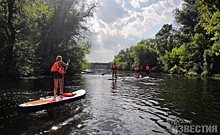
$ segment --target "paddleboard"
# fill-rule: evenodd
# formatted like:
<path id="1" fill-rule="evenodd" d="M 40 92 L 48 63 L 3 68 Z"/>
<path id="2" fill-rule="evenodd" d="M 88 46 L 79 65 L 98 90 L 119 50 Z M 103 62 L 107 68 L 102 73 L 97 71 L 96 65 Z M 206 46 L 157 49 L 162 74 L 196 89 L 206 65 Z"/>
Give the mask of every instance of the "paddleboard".
<path id="1" fill-rule="evenodd" d="M 18 107 L 20 110 L 32 109 L 41 108 L 39 107 L 44 107 L 52 105 L 54 105 L 62 103 L 69 101 L 76 100 L 86 95 L 86 91 L 82 89 L 80 90 L 78 90 L 73 92 L 67 93 L 63 93 L 63 97 L 64 96 L 61 100 L 59 96 L 58 98 L 57 96 L 56 101 L 53 101 L 53 96 L 52 96 L 45 98 L 41 98 L 38 100 L 31 101 L 20 104 Z"/>
<path id="2" fill-rule="evenodd" d="M 133 76 L 136 78 L 141 78 L 143 76 L 139 75 L 140 76 L 135 75 Z"/>
<path id="3" fill-rule="evenodd" d="M 149 79 L 150 77 L 149 76 L 145 76 L 144 78 Z"/>
<path id="4" fill-rule="evenodd" d="M 115 78 L 110 78 L 107 80 L 118 80 Z"/>
<path id="5" fill-rule="evenodd" d="M 140 82 L 141 84 L 150 85 L 159 85 L 157 83 L 145 82 Z"/>

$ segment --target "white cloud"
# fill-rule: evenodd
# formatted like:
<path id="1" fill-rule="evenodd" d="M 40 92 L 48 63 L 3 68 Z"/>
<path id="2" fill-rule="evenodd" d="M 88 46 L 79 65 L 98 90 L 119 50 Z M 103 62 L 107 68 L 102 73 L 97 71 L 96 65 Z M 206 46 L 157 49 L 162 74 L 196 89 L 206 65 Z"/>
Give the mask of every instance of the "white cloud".
<path id="1" fill-rule="evenodd" d="M 140 5 L 144 3 L 147 3 L 151 0 L 131 0 L 131 2 L 130 2 L 133 7 L 136 8 L 140 8 Z M 153 1 L 154 0 L 152 0 L 152 1 Z"/>
<path id="2" fill-rule="evenodd" d="M 91 30 L 97 33 L 97 34 L 93 36 L 92 45 L 92 53 L 87 57 L 90 62 L 109 62 L 113 60 L 114 56 L 121 50 L 129 47 L 132 45 L 134 45 L 143 39 L 150 38 L 154 37 L 154 36 L 160 29 L 164 24 L 168 23 L 172 23 L 174 20 L 172 11 L 176 8 L 181 6 L 181 0 L 120 0 L 103 0 L 100 7 L 99 6 L 97 12 L 98 13 L 94 14 L 94 18 L 90 20 L 93 25 Z M 100 56 L 103 58 L 100 61 Z"/>

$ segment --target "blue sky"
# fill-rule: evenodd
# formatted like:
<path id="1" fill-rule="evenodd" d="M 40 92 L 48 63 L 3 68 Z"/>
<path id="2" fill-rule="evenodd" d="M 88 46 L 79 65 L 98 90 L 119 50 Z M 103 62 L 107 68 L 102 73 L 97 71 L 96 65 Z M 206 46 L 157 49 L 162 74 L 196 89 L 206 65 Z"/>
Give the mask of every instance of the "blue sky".
<path id="1" fill-rule="evenodd" d="M 155 34 L 159 31 L 164 24 L 170 24 L 174 23 L 174 19 L 173 10 L 176 8 L 181 8 L 182 0 L 101 0 L 101 5 L 97 9 L 94 15 L 94 18 L 90 19 L 90 23 L 92 24 L 91 31 L 98 33 L 91 37 L 92 44 L 91 53 L 87 56 L 88 62 L 111 62 L 116 54 L 117 55 L 119 51 L 123 49 L 128 48 L 136 44 L 143 39 L 154 38 Z"/>

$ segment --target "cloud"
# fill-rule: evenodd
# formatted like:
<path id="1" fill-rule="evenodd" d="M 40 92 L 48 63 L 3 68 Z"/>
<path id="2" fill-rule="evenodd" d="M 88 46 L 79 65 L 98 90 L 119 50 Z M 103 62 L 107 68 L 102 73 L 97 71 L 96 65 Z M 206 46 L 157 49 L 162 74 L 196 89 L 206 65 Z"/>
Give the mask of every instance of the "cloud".
<path id="1" fill-rule="evenodd" d="M 114 22 L 119 18 L 122 18 L 125 14 L 126 16 L 127 12 L 121 8 L 120 4 L 118 3 L 114 0 L 103 0 L 103 1 L 100 7 L 98 8 L 97 13 L 98 18 L 104 22 L 108 24 L 110 24 Z"/>
<path id="2" fill-rule="evenodd" d="M 133 7 L 136 8 L 140 8 L 141 5 L 149 2 L 150 0 L 131 0 L 130 2 Z M 155 0 L 152 0 L 153 1 Z"/>
<path id="3" fill-rule="evenodd" d="M 174 19 L 172 11 L 177 7 L 181 7 L 183 1 L 179 0 L 103 0 L 100 6 L 97 11 L 94 15 L 94 17 L 91 21 L 93 25 L 91 30 L 97 33 L 92 38 L 92 52 L 86 58 L 91 62 L 108 62 L 112 61 L 115 55 L 121 50 L 129 47 L 136 44 L 143 39 L 149 38 L 153 38 L 155 34 L 159 31 L 164 24 L 169 24 L 173 23 Z M 100 59 L 101 56 L 104 59 Z"/>

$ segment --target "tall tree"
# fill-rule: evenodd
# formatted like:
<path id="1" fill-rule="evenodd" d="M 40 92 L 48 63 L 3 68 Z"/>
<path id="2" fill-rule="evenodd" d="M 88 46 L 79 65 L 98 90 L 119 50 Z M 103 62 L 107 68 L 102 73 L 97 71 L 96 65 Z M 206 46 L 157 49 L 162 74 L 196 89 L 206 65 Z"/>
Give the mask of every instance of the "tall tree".
<path id="1" fill-rule="evenodd" d="M 157 64 L 157 55 L 156 50 L 151 47 L 150 44 L 151 42 L 152 44 L 152 39 L 146 39 L 142 40 L 137 44 L 131 47 L 126 49 L 127 50 L 121 50 L 118 55 L 116 55 L 113 61 L 117 63 L 118 68 L 122 70 L 132 70 L 138 65 L 140 66 L 142 70 L 146 68 L 144 67 L 148 64 L 152 67 L 156 66 Z"/>
<path id="2" fill-rule="evenodd" d="M 0 0 L 0 36 L 1 40 L 0 42 L 1 46 L 0 51 L 0 71 L 6 76 L 10 74 L 14 75 L 27 74 L 32 74 L 38 70 L 44 72 L 50 69 L 51 64 L 58 53 L 62 55 L 67 59 L 69 57 L 73 59 L 75 58 L 79 58 L 79 63 L 74 63 L 79 67 L 76 69 L 81 69 L 81 67 L 85 67 L 87 62 L 85 59 L 85 54 L 88 53 L 92 43 L 85 41 L 87 40 L 82 41 L 86 36 L 90 34 L 89 25 L 86 19 L 93 16 L 93 14 L 100 1 L 78 0 L 21 0 L 17 1 L 13 0 Z"/>
<path id="3" fill-rule="evenodd" d="M 132 65 L 134 61 L 135 60 L 131 57 L 130 50 L 129 48 L 124 49 L 126 50 L 122 50 L 117 54 L 119 55 L 116 55 L 113 61 L 113 62 L 117 63 L 117 65 L 118 69 L 125 70 L 131 70 L 132 68 L 131 64 Z"/>
<path id="4" fill-rule="evenodd" d="M 2 33 L 4 33 L 5 34 L 7 39 L 6 40 L 5 44 L 3 44 L 4 52 L 5 52 L 2 57 L 2 60 L 1 71 L 5 71 L 2 75 L 5 73 L 7 74 L 7 70 L 8 72 L 10 68 L 11 63 L 12 65 L 13 55 L 13 49 L 15 42 L 16 29 L 15 26 L 14 22 L 16 19 L 15 10 L 18 10 L 16 4 L 15 5 L 15 0 L 1 0 L 0 3 L 0 9 L 5 12 L 1 12 L 0 15 L 0 26 Z"/>
<path id="5" fill-rule="evenodd" d="M 184 0 L 184 4 L 183 2 L 182 7 L 181 9 L 177 8 L 174 11 L 175 16 L 174 16 L 177 23 L 180 24 L 180 30 L 185 33 L 187 34 L 194 35 L 194 28 L 197 24 L 199 20 L 198 19 L 199 14 L 198 9 L 197 10 L 198 4 L 197 5 L 196 0 Z"/>
<path id="6" fill-rule="evenodd" d="M 39 43 L 37 52 L 38 56 L 42 58 L 40 62 L 42 63 L 42 68 L 45 69 L 49 69 L 50 65 L 52 64 L 47 62 L 50 61 L 54 61 L 54 59 L 58 54 L 63 55 L 72 53 L 74 55 L 75 51 L 72 50 L 72 48 L 79 48 L 78 41 L 80 41 L 85 38 L 91 33 L 87 24 L 86 25 L 87 21 L 86 19 L 93 16 L 93 12 L 94 12 L 99 3 L 98 1 L 94 1 L 94 2 L 89 4 L 84 0 L 85 1 L 77 0 L 57 0 L 55 1 L 51 1 L 54 6 L 53 8 L 54 12 L 54 13 L 48 26 L 48 29 L 46 29 L 45 34 L 41 41 Z"/>
<path id="7" fill-rule="evenodd" d="M 170 25 L 168 24 L 164 24 L 159 32 L 156 33 L 155 38 L 155 43 L 156 41 L 155 47 L 158 52 L 158 54 L 159 56 L 164 55 L 166 50 L 169 51 L 171 51 L 173 47 L 172 40 L 174 39 L 172 39 L 174 32 L 174 31 L 171 24 Z"/>
<path id="8" fill-rule="evenodd" d="M 220 26 L 219 22 L 220 18 L 220 1 L 216 0 L 209 0 L 207 1 L 203 0 L 199 0 L 201 1 L 197 1 L 199 6 L 199 10 L 201 15 L 199 24 L 205 31 L 207 41 L 207 46 L 204 53 L 204 69 L 203 74 L 213 75 L 214 74 L 220 74 L 220 51 L 219 52 L 220 46 Z"/>

